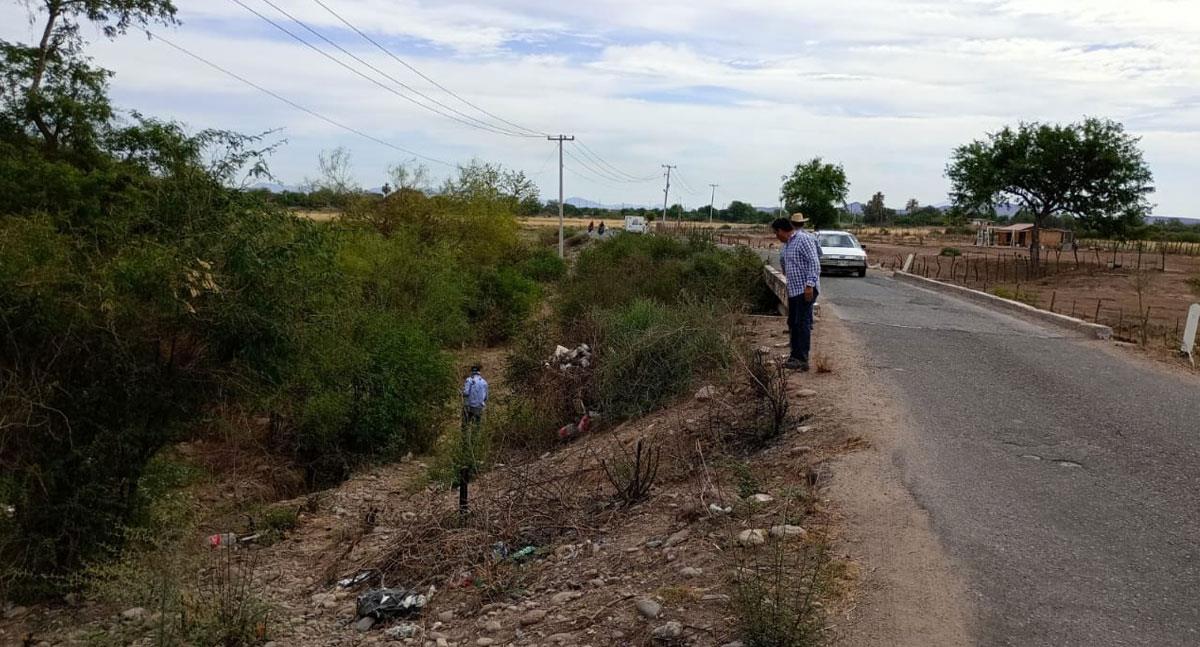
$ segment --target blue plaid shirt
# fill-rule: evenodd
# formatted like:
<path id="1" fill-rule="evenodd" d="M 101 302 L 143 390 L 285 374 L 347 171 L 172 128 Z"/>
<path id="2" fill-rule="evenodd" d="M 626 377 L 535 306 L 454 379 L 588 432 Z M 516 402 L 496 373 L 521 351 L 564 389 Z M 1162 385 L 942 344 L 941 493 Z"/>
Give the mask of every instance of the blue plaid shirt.
<path id="1" fill-rule="evenodd" d="M 788 293 L 790 297 L 803 295 L 805 287 L 811 286 L 819 290 L 820 266 L 820 251 L 816 238 L 800 230 L 796 230 L 784 247 L 781 254 L 781 265 L 787 280 Z"/>

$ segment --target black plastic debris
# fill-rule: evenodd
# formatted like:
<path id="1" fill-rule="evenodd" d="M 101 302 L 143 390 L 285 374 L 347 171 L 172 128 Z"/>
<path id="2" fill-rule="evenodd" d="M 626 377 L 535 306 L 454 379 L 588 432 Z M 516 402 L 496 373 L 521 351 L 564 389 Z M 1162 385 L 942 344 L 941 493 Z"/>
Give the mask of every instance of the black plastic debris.
<path id="1" fill-rule="evenodd" d="M 357 597 L 357 617 L 372 617 L 380 620 L 415 614 L 428 603 L 428 597 L 420 592 L 391 588 L 372 589 Z"/>

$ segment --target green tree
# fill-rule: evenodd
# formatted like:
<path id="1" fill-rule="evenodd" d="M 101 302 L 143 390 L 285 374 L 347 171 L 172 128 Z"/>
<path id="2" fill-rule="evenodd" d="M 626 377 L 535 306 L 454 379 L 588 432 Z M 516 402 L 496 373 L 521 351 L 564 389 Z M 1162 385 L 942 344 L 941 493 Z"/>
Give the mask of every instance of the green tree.
<path id="1" fill-rule="evenodd" d="M 781 197 L 789 211 L 800 211 L 811 221 L 814 228 L 827 227 L 836 224 L 838 211 L 836 205 L 843 203 L 848 193 L 848 184 L 843 166 L 824 163 L 819 157 L 806 162 L 798 163 L 790 176 L 783 176 L 782 180 Z"/>
<path id="2" fill-rule="evenodd" d="M 917 211 L 920 207 L 919 201 L 915 198 L 910 198 L 906 204 L 905 211 L 907 214 L 911 214 Z"/>
<path id="3" fill-rule="evenodd" d="M 864 221 L 869 224 L 884 224 L 887 220 L 887 209 L 885 205 L 885 198 L 883 192 L 876 192 L 864 207 Z"/>
<path id="4" fill-rule="evenodd" d="M 170 0 L 36 0 L 27 4 L 34 15 L 46 15 L 39 43 L 33 47 L 0 41 L 3 69 L 2 109 L 18 128 L 38 133 L 47 149 L 54 150 L 69 140 L 89 139 L 97 123 L 103 123 L 112 115 L 105 91 L 108 72 L 90 65 L 90 59 L 81 55 L 83 42 L 80 33 L 80 22 L 86 21 L 96 25 L 109 39 L 123 34 L 132 26 L 146 26 L 152 23 L 176 24 L 174 3 Z"/>
<path id="5" fill-rule="evenodd" d="M 750 223 L 760 221 L 760 215 L 757 209 L 752 205 L 743 201 L 733 200 L 725 211 L 727 219 L 733 222 L 744 223 Z"/>
<path id="6" fill-rule="evenodd" d="M 1089 117 L 1081 123 L 1062 125 L 1022 123 L 1016 128 L 1007 127 L 955 150 L 945 172 L 952 183 L 951 197 L 955 203 L 969 210 L 1016 203 L 1031 214 L 1034 224 L 1031 248 L 1031 260 L 1035 268 L 1040 266 L 1039 230 L 1046 226 L 1051 217 L 1067 215 L 1098 223 L 1114 218 L 1125 218 L 1139 221 L 1149 208 L 1147 197 L 1153 190 L 1151 173 L 1144 161 L 1136 138 L 1125 133 L 1121 123 Z"/>

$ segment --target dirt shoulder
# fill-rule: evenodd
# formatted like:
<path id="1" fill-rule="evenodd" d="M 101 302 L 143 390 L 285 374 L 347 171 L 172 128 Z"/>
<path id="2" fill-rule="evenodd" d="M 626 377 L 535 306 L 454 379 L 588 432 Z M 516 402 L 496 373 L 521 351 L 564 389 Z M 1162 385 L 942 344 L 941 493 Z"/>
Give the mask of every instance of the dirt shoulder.
<path id="1" fill-rule="evenodd" d="M 867 443 L 862 451 L 843 454 L 832 462 L 833 479 L 827 492 L 834 506 L 844 515 L 843 540 L 852 559 L 865 565 L 859 583 L 857 604 L 847 610 L 835 628 L 836 644 L 857 647 L 908 645 L 957 646 L 972 644 L 972 598 L 958 569 L 939 544 L 931 526 L 930 517 L 909 492 L 893 459 L 898 447 L 912 444 L 914 427 L 887 380 L 878 377 L 856 338 L 827 305 L 815 341 L 816 352 L 832 359 L 833 371 L 822 376 L 821 390 L 828 393 L 830 407 L 841 416 L 841 424 L 852 429 Z"/>

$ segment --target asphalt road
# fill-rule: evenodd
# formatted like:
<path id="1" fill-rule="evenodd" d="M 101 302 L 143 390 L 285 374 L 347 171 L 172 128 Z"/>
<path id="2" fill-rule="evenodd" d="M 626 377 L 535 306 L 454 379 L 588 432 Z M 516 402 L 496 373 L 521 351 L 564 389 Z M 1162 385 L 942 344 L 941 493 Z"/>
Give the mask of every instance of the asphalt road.
<path id="1" fill-rule="evenodd" d="M 1121 357 L 1090 341 L 875 275 L 864 278 L 824 277 L 821 298 L 863 344 L 873 370 L 902 399 L 914 422 L 892 458 L 918 503 L 929 511 L 939 540 L 966 574 L 977 612 L 978 644 L 1022 646 L 1200 646 L 1200 382 Z"/>

